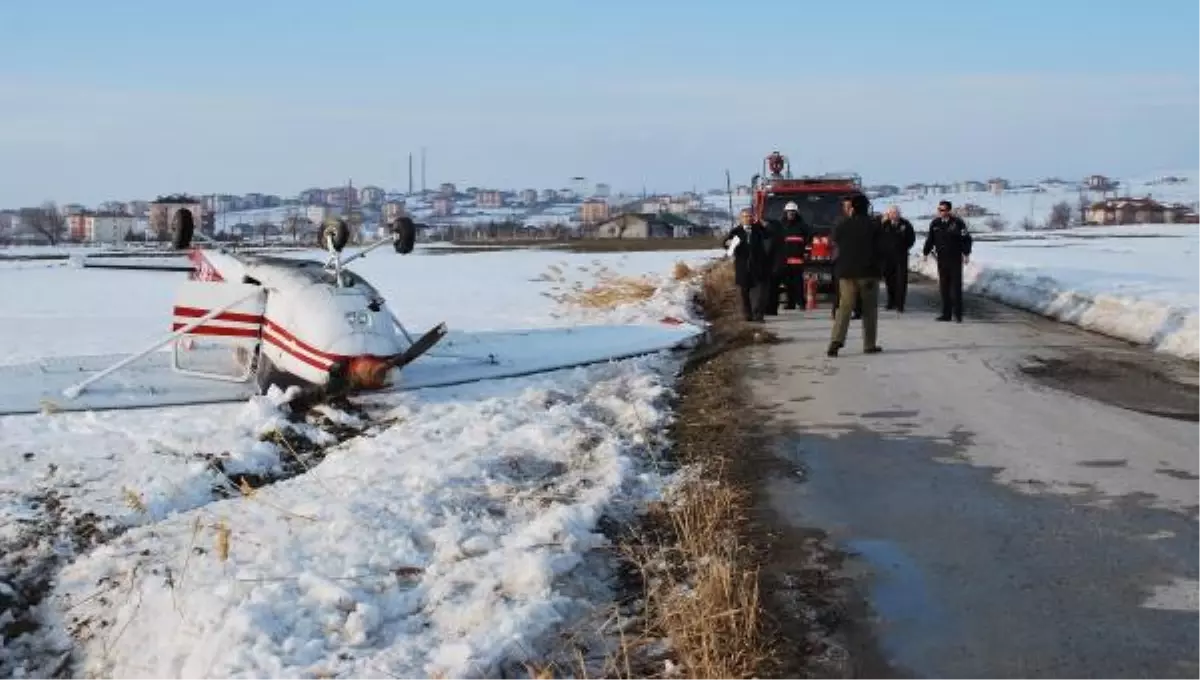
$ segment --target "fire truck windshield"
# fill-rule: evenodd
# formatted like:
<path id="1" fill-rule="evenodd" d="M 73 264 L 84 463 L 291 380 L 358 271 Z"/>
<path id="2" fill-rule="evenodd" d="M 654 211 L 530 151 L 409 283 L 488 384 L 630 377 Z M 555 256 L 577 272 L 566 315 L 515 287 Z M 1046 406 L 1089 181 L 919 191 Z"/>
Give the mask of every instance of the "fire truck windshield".
<path id="1" fill-rule="evenodd" d="M 785 205 L 793 201 L 797 204 L 801 217 L 809 226 L 823 229 L 832 228 L 843 216 L 841 194 L 829 194 L 813 193 L 811 194 L 779 194 L 767 196 L 764 208 L 763 221 L 778 221 L 782 219 Z"/>

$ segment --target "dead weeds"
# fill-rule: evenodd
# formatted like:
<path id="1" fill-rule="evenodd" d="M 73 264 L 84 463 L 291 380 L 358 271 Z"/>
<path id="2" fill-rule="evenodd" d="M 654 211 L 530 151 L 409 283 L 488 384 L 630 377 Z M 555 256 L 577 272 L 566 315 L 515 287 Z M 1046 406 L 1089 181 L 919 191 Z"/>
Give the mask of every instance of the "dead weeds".
<path id="1" fill-rule="evenodd" d="M 697 302 L 710 326 L 706 340 L 692 355 L 680 378 L 676 420 L 671 435 L 677 464 L 695 471 L 662 502 L 653 506 L 643 522 L 620 538 L 625 558 L 639 571 L 644 601 L 644 628 L 636 639 L 669 639 L 668 652 L 650 660 L 632 653 L 641 663 L 623 663 L 606 670 L 617 676 L 631 677 L 630 669 L 639 676 L 714 678 L 764 677 L 779 673 L 778 652 L 764 618 L 759 569 L 763 554 L 751 522 L 752 493 L 747 490 L 744 452 L 759 445 L 754 417 L 746 417 L 746 396 L 740 392 L 739 368 L 729 350 L 749 344 L 779 341 L 771 332 L 743 321 L 731 266 L 724 260 L 695 273 L 703 278 Z"/>

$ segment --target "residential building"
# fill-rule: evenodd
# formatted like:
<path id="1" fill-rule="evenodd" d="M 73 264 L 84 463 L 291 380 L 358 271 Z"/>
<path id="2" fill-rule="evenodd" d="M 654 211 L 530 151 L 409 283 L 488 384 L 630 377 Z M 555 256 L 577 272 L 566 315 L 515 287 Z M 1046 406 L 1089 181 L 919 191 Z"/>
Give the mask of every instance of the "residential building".
<path id="1" fill-rule="evenodd" d="M 368 185 L 359 189 L 359 200 L 362 204 L 374 206 L 380 205 L 385 201 L 386 191 L 380 187 L 372 185 Z"/>
<path id="2" fill-rule="evenodd" d="M 65 215 L 76 214 L 86 212 L 86 207 L 81 204 L 73 203 L 61 205 L 60 212 Z"/>
<path id="3" fill-rule="evenodd" d="M 483 208 L 498 208 L 504 206 L 503 194 L 501 191 L 491 190 L 477 190 L 475 194 L 476 206 Z"/>
<path id="4" fill-rule="evenodd" d="M 525 189 L 520 192 L 519 197 L 520 201 L 526 205 L 532 205 L 538 203 L 538 193 L 536 189 Z"/>
<path id="5" fill-rule="evenodd" d="M 583 202 L 580 207 L 580 222 L 585 225 L 590 225 L 599 223 L 608 219 L 610 215 L 610 209 L 609 205 L 606 201 L 589 199 Z"/>
<path id="6" fill-rule="evenodd" d="M 385 203 L 383 207 L 382 214 L 383 220 L 389 223 L 401 217 L 407 216 L 406 202 L 402 200 L 397 201 L 393 200 Z"/>
<path id="7" fill-rule="evenodd" d="M 1163 223 L 1187 223 L 1196 221 L 1196 212 L 1188 206 L 1175 204 L 1165 205 L 1149 198 L 1116 198 L 1094 203 L 1087 208 L 1085 222 L 1092 225 L 1158 224 Z"/>
<path id="8" fill-rule="evenodd" d="M 456 186 L 452 183 L 441 183 L 437 192 L 440 197 L 451 198 L 456 195 Z"/>
<path id="9" fill-rule="evenodd" d="M 126 203 L 124 209 L 125 213 L 138 217 L 146 217 L 149 212 L 149 202 L 142 200 L 134 200 Z"/>
<path id="10" fill-rule="evenodd" d="M 167 240 L 171 238 L 172 230 L 185 215 L 191 219 L 196 231 L 211 231 L 211 219 L 206 219 L 206 213 L 200 200 L 185 194 L 177 194 L 158 198 L 150 204 L 149 227 L 147 238 L 162 240 Z M 207 213 L 208 217 L 213 214 Z"/>
<path id="11" fill-rule="evenodd" d="M 594 188 L 593 195 L 598 198 L 608 198 L 611 194 L 611 186 L 605 183 L 597 183 Z"/>
<path id="12" fill-rule="evenodd" d="M 1088 190 L 1093 191 L 1104 192 L 1115 191 L 1120 184 L 1103 175 L 1097 174 L 1089 175 L 1085 180 L 1085 184 Z"/>
<path id="13" fill-rule="evenodd" d="M 982 192 L 988 190 L 988 185 L 983 182 L 971 180 L 958 182 L 955 188 L 957 193 L 965 193 Z"/>
<path id="14" fill-rule="evenodd" d="M 541 193 L 541 201 L 547 203 L 553 203 L 559 200 L 558 192 L 553 189 L 543 189 Z"/>
<path id="15" fill-rule="evenodd" d="M 646 239 L 651 238 L 683 238 L 691 236 L 701 230 L 699 226 L 684 218 L 670 213 L 623 213 L 596 226 L 595 235 L 599 238 Z"/>
<path id="16" fill-rule="evenodd" d="M 988 180 L 987 185 L 988 191 L 994 194 L 1000 194 L 1009 188 L 1009 182 L 1002 178 L 993 178 Z"/>
<path id="17" fill-rule="evenodd" d="M 85 212 L 68 215 L 66 219 L 69 240 L 78 242 L 97 243 L 118 243 L 123 242 L 128 234 L 134 231 L 136 218 L 123 212 Z"/>
<path id="18" fill-rule="evenodd" d="M 433 200 L 432 204 L 433 212 L 435 216 L 443 217 L 452 215 L 454 211 L 454 199 L 444 196 L 439 196 Z"/>
<path id="19" fill-rule="evenodd" d="M 300 192 L 298 198 L 302 204 L 311 205 L 319 205 L 327 203 L 325 195 L 325 190 L 318 188 L 311 188 Z"/>

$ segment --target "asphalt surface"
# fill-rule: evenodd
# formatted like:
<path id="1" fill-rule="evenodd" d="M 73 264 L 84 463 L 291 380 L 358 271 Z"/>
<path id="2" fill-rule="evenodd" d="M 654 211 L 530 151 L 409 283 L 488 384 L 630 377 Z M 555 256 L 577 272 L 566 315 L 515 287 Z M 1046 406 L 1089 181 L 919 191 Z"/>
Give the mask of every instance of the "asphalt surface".
<path id="1" fill-rule="evenodd" d="M 936 288 L 930 282 L 912 283 L 906 314 L 880 310 L 879 355 L 862 354 L 861 324 L 855 321 L 839 358 L 825 357 L 831 323 L 827 306 L 817 311 L 783 311 L 766 324 L 783 338 L 782 344 L 756 347 L 747 360 L 750 389 L 778 433 L 771 473 L 763 475 L 764 496 L 781 528 L 800 539 L 816 532 L 848 555 L 839 568 L 866 605 L 857 617 L 870 647 L 853 651 L 877 660 L 858 667 L 864 674 L 918 677 L 1197 677 L 1197 518 L 1198 492 L 1197 367 L 992 302 L 970 297 L 964 324 L 936 322 Z"/>

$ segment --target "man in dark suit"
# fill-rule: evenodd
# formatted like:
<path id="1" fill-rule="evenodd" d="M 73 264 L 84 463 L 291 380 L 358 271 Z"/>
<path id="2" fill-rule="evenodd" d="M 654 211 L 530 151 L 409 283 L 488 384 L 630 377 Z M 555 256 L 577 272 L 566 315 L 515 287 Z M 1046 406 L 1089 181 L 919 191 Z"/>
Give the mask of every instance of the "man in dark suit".
<path id="1" fill-rule="evenodd" d="M 883 254 L 883 275 L 887 290 L 887 300 L 886 309 L 904 312 L 907 289 L 909 252 L 915 243 L 915 232 L 911 223 L 900 215 L 899 209 L 895 206 L 891 206 L 885 211 L 881 224 L 881 234 Z"/>
<path id="2" fill-rule="evenodd" d="M 773 273 L 774 255 L 771 235 L 768 228 L 753 218 L 751 210 L 742 210 L 740 224 L 730 231 L 724 242 L 735 262 L 735 281 L 740 290 L 744 316 L 747 321 L 762 322 L 769 306 Z"/>

